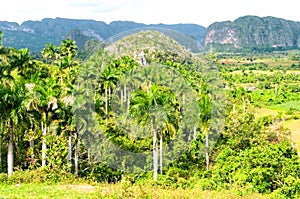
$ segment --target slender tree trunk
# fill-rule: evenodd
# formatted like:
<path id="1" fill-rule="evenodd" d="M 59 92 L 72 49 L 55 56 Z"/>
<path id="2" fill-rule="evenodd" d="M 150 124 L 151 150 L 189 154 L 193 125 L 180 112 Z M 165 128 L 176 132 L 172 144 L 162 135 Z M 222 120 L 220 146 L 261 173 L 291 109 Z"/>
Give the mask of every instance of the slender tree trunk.
<path id="1" fill-rule="evenodd" d="M 108 108 L 110 106 L 111 98 L 111 88 L 112 87 L 108 86 L 108 100 L 107 98 L 108 102 L 107 101 L 108 105 L 107 104 Z"/>
<path id="2" fill-rule="evenodd" d="M 68 138 L 68 162 L 70 170 L 71 173 L 71 169 L 72 161 L 71 163 L 72 159 L 72 132 L 70 132 L 70 134 Z"/>
<path id="3" fill-rule="evenodd" d="M 130 94 L 128 90 L 127 97 L 127 114 L 129 114 L 130 110 Z"/>
<path id="4" fill-rule="evenodd" d="M 89 145 L 87 151 L 88 149 L 88 163 L 91 164 L 91 149 Z"/>
<path id="5" fill-rule="evenodd" d="M 76 177 L 78 177 L 78 167 L 79 151 L 79 144 L 78 133 L 76 130 L 75 137 L 75 161 L 74 159 L 75 173 Z"/>
<path id="6" fill-rule="evenodd" d="M 31 161 L 31 165 L 34 165 L 34 141 L 33 137 L 30 141 L 31 156 L 30 163 Z"/>
<path id="7" fill-rule="evenodd" d="M 243 105 L 243 112 L 246 113 L 246 103 L 245 96 L 242 97 Z"/>
<path id="8" fill-rule="evenodd" d="M 209 160 L 210 162 L 209 157 L 209 137 L 207 132 L 205 137 L 206 147 L 206 168 L 208 171 L 209 167 Z"/>
<path id="9" fill-rule="evenodd" d="M 157 180 L 158 164 L 158 148 L 157 137 L 157 133 L 156 129 L 154 129 L 153 134 L 153 166 L 154 174 L 154 178 L 155 182 Z"/>
<path id="10" fill-rule="evenodd" d="M 108 113 L 108 91 L 106 87 L 105 90 L 105 115 L 107 119 Z"/>
<path id="11" fill-rule="evenodd" d="M 9 138 L 8 149 L 7 160 L 8 172 L 8 176 L 11 176 L 13 172 L 13 158 L 14 160 L 13 153 L 13 132 L 14 128 L 13 121 L 11 118 L 9 122 L 10 129 Z"/>
<path id="12" fill-rule="evenodd" d="M 45 125 L 42 121 L 42 135 L 43 139 L 42 144 L 42 167 L 45 167 L 46 165 L 46 152 L 47 148 L 46 143 L 46 138 L 47 130 L 46 123 Z"/>
<path id="13" fill-rule="evenodd" d="M 2 172 L 2 132 L 0 135 L 0 172 Z M 0 130 L 2 130 L 1 128 Z M 0 39 L 0 41 L 1 41 L 1 40 Z M 0 43 L 0 45 L 1 45 L 1 44 Z"/>
<path id="14" fill-rule="evenodd" d="M 196 130 L 196 125 L 194 125 L 194 129 L 193 140 L 196 140 L 197 139 Z"/>
<path id="15" fill-rule="evenodd" d="M 120 90 L 120 106 L 122 107 L 123 106 L 124 94 L 122 87 Z"/>
<path id="16" fill-rule="evenodd" d="M 127 95 L 126 89 L 126 85 L 124 83 L 124 102 L 125 104 L 127 100 L 127 96 L 126 93 Z"/>
<path id="17" fill-rule="evenodd" d="M 160 134 L 160 174 L 162 174 L 163 170 L 163 136 L 161 132 Z"/>

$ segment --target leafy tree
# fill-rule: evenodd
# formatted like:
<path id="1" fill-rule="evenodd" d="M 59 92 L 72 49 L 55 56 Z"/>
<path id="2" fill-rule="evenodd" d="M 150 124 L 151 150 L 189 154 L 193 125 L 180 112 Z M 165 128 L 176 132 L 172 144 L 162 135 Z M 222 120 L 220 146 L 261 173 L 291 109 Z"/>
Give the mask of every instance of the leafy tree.
<path id="1" fill-rule="evenodd" d="M 51 42 L 50 44 L 46 44 L 46 47 L 42 50 L 42 54 L 43 58 L 47 59 L 46 60 L 46 63 L 48 63 L 48 58 L 50 62 L 53 66 L 54 61 L 58 59 L 59 59 L 60 55 L 59 54 L 59 47 L 54 45 Z"/>

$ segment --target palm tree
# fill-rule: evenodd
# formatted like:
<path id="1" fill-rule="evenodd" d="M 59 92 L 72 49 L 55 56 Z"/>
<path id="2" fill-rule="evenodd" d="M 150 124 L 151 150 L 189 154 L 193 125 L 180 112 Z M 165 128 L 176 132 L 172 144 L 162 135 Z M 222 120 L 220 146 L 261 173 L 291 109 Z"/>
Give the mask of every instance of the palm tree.
<path id="1" fill-rule="evenodd" d="M 206 93 L 203 93 L 199 102 L 200 110 L 200 121 L 202 133 L 205 135 L 205 146 L 206 164 L 206 168 L 208 171 L 210 162 L 209 157 L 209 129 L 212 112 L 212 105 L 208 94 Z"/>
<path id="2" fill-rule="evenodd" d="M 18 50 L 11 48 L 1 48 L 1 53 L 0 57 L 2 60 L 0 67 L 1 72 L 0 75 L 0 82 L 2 86 L 1 97 L 2 106 L 1 111 L 2 117 L 6 124 L 9 130 L 8 155 L 7 155 L 8 173 L 9 177 L 13 172 L 14 158 L 14 150 L 13 145 L 15 130 L 19 129 L 18 128 L 18 122 L 22 120 L 23 113 L 21 104 L 24 97 L 24 80 L 23 76 L 26 71 L 25 69 L 28 65 L 29 58 L 28 57 L 28 50 Z"/>
<path id="3" fill-rule="evenodd" d="M 52 44 L 54 43 L 49 43 L 51 44 L 46 44 L 46 47 L 42 50 L 42 54 L 43 58 L 47 59 L 46 60 L 46 63 L 48 63 L 48 59 L 50 59 L 50 62 L 52 66 L 54 62 L 54 61 L 59 58 L 59 47 L 54 45 Z"/>
<path id="4" fill-rule="evenodd" d="M 60 91 L 61 93 L 60 85 L 57 84 L 57 80 L 51 77 L 46 77 L 49 75 L 48 72 L 47 65 L 41 65 L 38 71 L 32 79 L 30 83 L 31 84 L 31 88 L 27 95 L 28 97 L 26 101 L 24 102 L 27 109 L 27 111 L 35 112 L 35 113 L 40 115 L 41 121 L 40 126 L 41 124 L 41 129 L 43 137 L 42 146 L 42 166 L 46 166 L 46 137 L 51 121 L 51 119 L 54 115 L 55 110 L 58 109 L 58 98 Z"/>
<path id="5" fill-rule="evenodd" d="M 116 75 L 116 71 L 111 68 L 112 67 L 107 67 L 103 72 L 101 75 L 100 80 L 100 81 L 104 88 L 105 94 L 105 115 L 107 119 L 108 113 L 109 96 L 111 92 L 111 91 L 115 86 L 118 80 L 118 76 Z"/>
<path id="6" fill-rule="evenodd" d="M 1 93 L 1 104 L 2 108 L 1 110 L 2 118 L 6 121 L 7 127 L 9 130 L 8 154 L 7 156 L 8 172 L 8 176 L 12 175 L 13 170 L 14 160 L 14 151 L 13 147 L 14 137 L 15 130 L 19 128 L 18 127 L 17 125 L 22 119 L 23 114 L 21 113 L 22 109 L 21 110 L 21 105 L 23 98 L 24 93 L 23 92 L 22 84 L 17 82 L 9 82 L 11 83 L 6 82 L 7 87 L 4 87 Z M 5 84 L 2 79 L 1 83 Z"/>
<path id="7" fill-rule="evenodd" d="M 133 93 L 132 94 L 132 98 L 130 104 L 131 105 L 130 110 L 131 115 L 136 119 L 139 124 L 146 125 L 151 125 L 151 130 L 153 137 L 153 160 L 154 180 L 157 180 L 158 164 L 158 133 L 160 137 L 160 157 L 161 155 L 160 161 L 161 171 L 162 173 L 162 161 L 163 131 L 173 131 L 174 127 L 171 124 L 172 121 L 170 116 L 177 107 L 170 104 L 170 100 L 169 95 L 163 87 L 156 84 L 146 84 L 146 90 L 139 90 Z"/>
<path id="8" fill-rule="evenodd" d="M 77 55 L 78 51 L 78 48 L 75 41 L 68 38 L 64 40 L 63 40 L 60 47 L 61 54 L 64 56 L 66 55 L 67 57 L 69 56 L 73 57 L 73 56 Z"/>
<path id="9" fill-rule="evenodd" d="M 239 88 L 235 88 L 235 89 L 231 91 L 231 94 L 230 92 L 233 102 L 233 111 L 237 110 L 236 109 L 236 105 L 238 104 L 242 104 L 243 109 L 242 109 L 245 114 L 246 110 L 247 102 L 251 101 L 251 95 L 249 95 L 249 94 L 244 88 L 240 87 Z"/>
<path id="10" fill-rule="evenodd" d="M 68 39 L 62 41 L 60 48 L 60 53 L 62 57 L 61 63 L 61 68 L 69 68 L 73 63 L 73 58 L 78 52 L 78 48 L 75 41 L 68 38 Z"/>

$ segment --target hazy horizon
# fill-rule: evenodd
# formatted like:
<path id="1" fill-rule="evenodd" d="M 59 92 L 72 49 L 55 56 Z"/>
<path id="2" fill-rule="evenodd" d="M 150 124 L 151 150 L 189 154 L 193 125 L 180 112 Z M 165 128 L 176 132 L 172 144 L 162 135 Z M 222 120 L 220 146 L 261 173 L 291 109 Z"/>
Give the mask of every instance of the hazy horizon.
<path id="1" fill-rule="evenodd" d="M 33 0 L 23 1 L 11 0 L 2 3 L 2 9 L 0 13 L 0 21 L 5 21 L 21 23 L 29 20 L 36 21 L 40 21 L 45 18 L 56 18 L 81 19 L 103 21 L 108 24 L 114 21 L 133 21 L 137 23 L 152 24 L 156 24 L 160 23 L 169 24 L 188 23 L 197 24 L 206 27 L 215 22 L 224 21 L 232 21 L 242 16 L 251 15 L 262 17 L 269 16 L 286 19 L 287 20 L 300 21 L 300 17 L 297 6 L 293 6 L 295 2 L 291 0 L 281 1 L 274 1 L 270 2 L 255 0 L 251 1 L 241 0 L 227 0 L 229 1 L 214 0 L 202 2 L 198 2 L 193 0 L 177 1 L 171 1 L 167 0 L 163 1 L 155 0 L 112 0 L 108 1 L 100 0 L 92 0 L 88 1 L 78 0 L 68 0 L 62 1 L 54 0 L 46 3 L 39 0 Z"/>

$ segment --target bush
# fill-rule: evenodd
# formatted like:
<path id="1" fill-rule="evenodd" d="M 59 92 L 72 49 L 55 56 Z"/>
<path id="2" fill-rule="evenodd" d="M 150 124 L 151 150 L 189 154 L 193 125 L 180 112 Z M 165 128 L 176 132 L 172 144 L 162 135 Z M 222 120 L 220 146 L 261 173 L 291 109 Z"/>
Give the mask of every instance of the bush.
<path id="1" fill-rule="evenodd" d="M 6 181 L 6 183 L 10 184 L 25 183 L 44 183 L 46 182 L 52 184 L 50 183 L 55 183 L 65 181 L 70 181 L 72 182 L 76 180 L 76 179 L 75 175 L 65 172 L 59 172 L 48 170 L 44 168 L 38 168 L 40 169 L 32 170 L 18 170 L 14 172 L 13 173 L 10 177 L 6 177 Z M 0 183 L 2 182 L 2 175 L 0 175 Z M 4 180 L 5 178 L 5 177 L 3 177 Z"/>
<path id="2" fill-rule="evenodd" d="M 253 146 L 250 148 L 240 151 L 234 151 L 228 147 L 221 151 L 216 160 L 216 164 L 212 171 L 212 178 L 218 187 L 234 189 L 243 189 L 247 192 L 272 193 L 275 189 L 277 194 L 279 193 L 289 197 L 292 196 L 299 195 L 300 191 L 300 163 L 299 158 L 291 145 L 288 141 L 283 141 L 278 144 L 270 144 Z"/>
<path id="3" fill-rule="evenodd" d="M 8 179 L 8 178 L 7 174 L 3 173 L 0 173 L 0 184 L 6 183 Z"/>
<path id="4" fill-rule="evenodd" d="M 292 176 L 288 176 L 285 180 L 285 181 L 284 185 L 280 188 L 274 191 L 271 195 L 272 198 L 299 198 L 300 196 L 300 179 Z"/>

